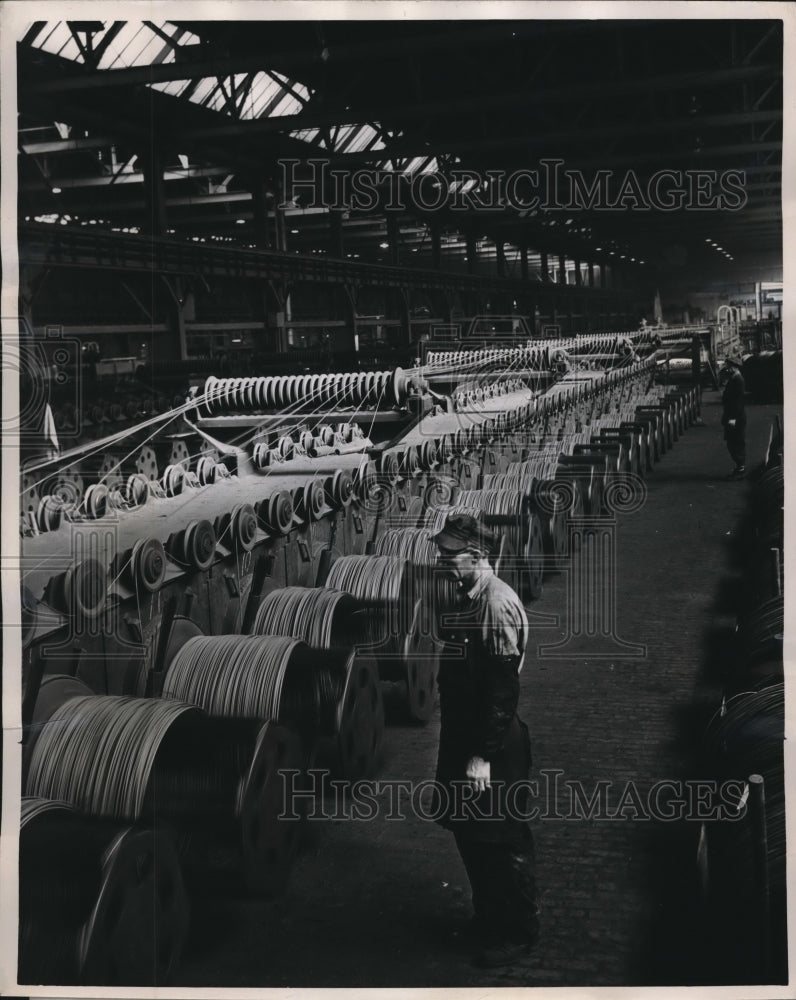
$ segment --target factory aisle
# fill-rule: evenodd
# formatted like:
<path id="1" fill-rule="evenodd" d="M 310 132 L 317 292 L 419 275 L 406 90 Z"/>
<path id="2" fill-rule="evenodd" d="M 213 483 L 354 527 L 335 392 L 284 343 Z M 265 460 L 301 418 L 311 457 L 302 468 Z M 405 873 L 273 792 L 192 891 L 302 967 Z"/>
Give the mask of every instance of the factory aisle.
<path id="1" fill-rule="evenodd" d="M 284 900 L 235 899 L 212 885 L 194 907 L 192 937 L 176 984 L 236 987 L 392 987 L 692 984 L 700 982 L 699 936 L 694 929 L 695 859 L 699 822 L 656 819 L 655 790 L 665 789 L 657 804 L 663 809 L 693 773 L 696 747 L 707 720 L 720 701 L 721 687 L 711 661 L 732 621 L 721 595 L 731 572 L 730 544 L 745 506 L 750 484 L 722 480 L 731 465 L 720 434 L 718 393 L 705 393 L 702 426 L 692 426 L 646 477 L 646 495 L 632 512 L 617 514 L 615 578 L 616 630 L 602 645 L 583 640 L 562 658 L 529 655 L 522 681 L 521 713 L 531 726 L 541 817 L 534 821 L 544 936 L 528 959 L 510 969 L 485 972 L 471 965 L 462 927 L 470 912 L 466 878 L 450 835 L 401 806 L 404 819 L 388 819 L 388 798 L 379 798 L 379 815 L 367 822 L 334 816 L 311 823 Z M 425 728 L 389 727 L 381 781 L 420 782 L 433 777 L 439 723 L 436 715 Z M 567 634 L 567 577 L 562 572 L 548 579 L 543 596 L 530 610 L 559 617 L 558 625 L 533 629 L 531 648 L 554 644 Z M 776 407 L 749 406 L 749 468 L 762 460 Z M 557 795 L 543 798 L 544 785 L 556 784 Z M 587 819 L 592 795 L 595 812 Z"/>

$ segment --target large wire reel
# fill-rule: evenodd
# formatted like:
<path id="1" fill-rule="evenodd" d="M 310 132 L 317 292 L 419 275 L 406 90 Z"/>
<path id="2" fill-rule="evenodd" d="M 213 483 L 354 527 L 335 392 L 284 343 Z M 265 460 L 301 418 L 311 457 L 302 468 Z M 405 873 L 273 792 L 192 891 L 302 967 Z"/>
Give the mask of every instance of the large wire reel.
<path id="1" fill-rule="evenodd" d="M 266 771 L 260 737 L 263 721 L 240 718 L 210 718 L 193 705 L 166 699 L 145 699 L 108 696 L 76 697 L 71 698 L 52 713 L 49 725 L 39 734 L 31 753 L 26 793 L 64 800 L 94 816 L 134 820 L 152 820 L 172 826 L 191 848 L 185 865 L 204 876 L 208 856 L 201 854 L 205 845 L 230 845 L 239 866 L 241 859 L 249 887 L 257 891 L 272 891 L 284 885 L 295 846 L 298 824 L 266 830 L 261 827 L 265 816 L 273 814 L 273 783 L 279 779 Z M 283 736 L 280 767 L 301 769 L 302 761 L 298 737 Z M 197 855 L 202 859 L 199 865 L 192 864 Z"/>
<path id="2" fill-rule="evenodd" d="M 534 600 L 540 598 L 543 587 L 544 559 L 544 544 L 539 516 L 532 512 L 525 496 L 518 490 L 492 490 L 462 491 L 457 499 L 463 506 L 478 507 L 483 513 L 484 524 L 504 533 L 509 543 L 510 552 L 519 562 L 513 575 L 518 590 L 526 597 Z"/>
<path id="3" fill-rule="evenodd" d="M 407 668 L 407 687 L 409 716 L 416 721 L 427 721 L 433 709 L 436 680 L 439 667 L 440 644 L 436 641 L 438 616 L 452 604 L 454 587 L 445 575 L 437 571 L 438 550 L 427 528 L 404 528 L 388 529 L 379 536 L 374 545 L 374 556 L 386 556 L 411 565 L 415 579 L 414 588 L 418 598 L 415 603 L 413 619 L 405 645 L 405 657 Z"/>
<path id="4" fill-rule="evenodd" d="M 425 618 L 422 598 L 418 598 L 414 569 L 409 562 L 399 557 L 383 555 L 342 556 L 332 564 L 325 586 L 353 594 L 368 609 L 367 650 L 377 658 L 381 678 L 406 683 L 406 704 L 411 718 L 419 722 L 427 721 L 433 709 L 433 688 L 438 652 Z"/>
<path id="5" fill-rule="evenodd" d="M 269 720 L 288 724 L 300 733 L 309 747 L 316 737 L 319 718 L 319 695 L 314 673 L 312 652 L 306 644 L 291 637 L 222 635 L 192 637 L 179 649 L 169 665 L 163 683 L 163 698 L 177 699 L 197 705 L 213 716 Z"/>
<path id="6" fill-rule="evenodd" d="M 315 668 L 321 705 L 321 727 L 334 743 L 336 769 L 344 779 L 357 780 L 374 772 L 380 755 L 384 725 L 384 708 L 377 665 L 371 656 L 356 649 L 363 630 L 361 604 L 350 595 L 326 588 L 287 587 L 272 591 L 262 601 L 252 630 L 257 634 L 286 635 L 301 639 L 317 650 L 330 651 L 330 656 L 318 657 Z"/>
<path id="7" fill-rule="evenodd" d="M 155 986 L 168 984 L 176 968 L 187 935 L 189 908 L 175 847 L 167 833 L 142 827 L 132 828 L 110 821 L 99 821 L 75 811 L 67 803 L 26 796 L 21 803 L 19 977 L 20 982 L 52 982 L 81 985 Z"/>

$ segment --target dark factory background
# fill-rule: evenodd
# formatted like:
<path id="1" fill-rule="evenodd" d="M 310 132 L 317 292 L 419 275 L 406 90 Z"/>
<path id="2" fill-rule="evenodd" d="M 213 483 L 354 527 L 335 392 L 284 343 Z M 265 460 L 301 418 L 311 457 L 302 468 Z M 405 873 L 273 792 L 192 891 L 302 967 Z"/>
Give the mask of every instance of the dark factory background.
<path id="1" fill-rule="evenodd" d="M 333 987 L 746 985 L 787 983 L 783 745 L 783 46 L 783 20 L 144 20 L 29 20 L 3 13 L 16 34 L 19 294 L 20 480 L 22 802 L 17 986 Z M 492 973 L 468 963 L 469 885 L 449 834 L 411 808 L 404 822 L 350 822 L 357 781 L 421 783 L 433 777 L 439 731 L 437 618 L 454 599 L 430 537 L 455 510 L 478 512 L 499 536 L 492 567 L 523 598 L 531 625 L 519 707 L 533 734 L 535 778 L 558 771 L 579 794 L 533 825 L 544 932 L 522 963 Z M 747 418 L 746 473 L 731 480 L 721 421 L 730 361 L 743 374 Z M 298 816 L 284 818 L 285 768 L 294 773 Z M 315 768 L 341 784 L 319 788 Z"/>

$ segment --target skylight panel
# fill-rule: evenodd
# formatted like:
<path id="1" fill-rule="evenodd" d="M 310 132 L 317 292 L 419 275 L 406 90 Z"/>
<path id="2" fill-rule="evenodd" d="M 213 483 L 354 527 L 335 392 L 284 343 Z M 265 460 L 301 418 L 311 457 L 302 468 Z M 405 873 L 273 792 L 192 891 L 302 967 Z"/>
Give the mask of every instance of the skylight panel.
<path id="1" fill-rule="evenodd" d="M 57 22 L 52 31 L 47 35 L 35 46 L 53 54 L 79 62 L 83 62 L 83 58 L 78 45 L 68 26 L 65 22 Z"/>
<path id="2" fill-rule="evenodd" d="M 291 137 L 310 143 L 314 143 L 320 133 L 320 129 L 314 128 L 316 129 L 304 129 L 290 132 Z"/>
<path id="3" fill-rule="evenodd" d="M 169 81 L 156 83 L 149 85 L 154 89 L 177 97 L 183 94 L 190 85 L 192 81 L 188 80 L 177 80 L 173 81 Z"/>
<path id="4" fill-rule="evenodd" d="M 292 94 L 287 91 L 282 98 L 270 113 L 270 117 L 275 117 L 299 113 L 303 107 L 303 103 Z"/>
<path id="5" fill-rule="evenodd" d="M 102 30 L 92 34 L 92 44 L 95 49 L 103 49 L 103 39 L 112 27 L 116 35 L 104 49 L 96 67 L 101 70 L 149 65 L 175 61 L 174 47 L 178 44 L 197 44 L 201 41 L 195 34 L 168 22 L 157 25 L 158 30 L 140 22 L 122 22 L 104 21 Z M 46 25 L 31 42 L 32 46 L 79 63 L 85 62 L 79 45 L 72 33 L 67 22 L 61 21 Z M 174 40 L 172 45 L 163 35 Z"/>

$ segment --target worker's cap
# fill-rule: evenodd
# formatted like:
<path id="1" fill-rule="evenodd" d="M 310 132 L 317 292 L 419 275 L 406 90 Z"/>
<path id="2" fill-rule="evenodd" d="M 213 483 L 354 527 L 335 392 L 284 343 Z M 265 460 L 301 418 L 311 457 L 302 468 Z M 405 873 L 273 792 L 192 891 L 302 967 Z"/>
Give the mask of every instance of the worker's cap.
<path id="1" fill-rule="evenodd" d="M 497 540 L 494 534 L 477 518 L 470 514 L 461 513 L 448 515 L 441 531 L 431 538 L 442 551 L 456 553 L 472 548 L 488 551 L 494 547 Z"/>

